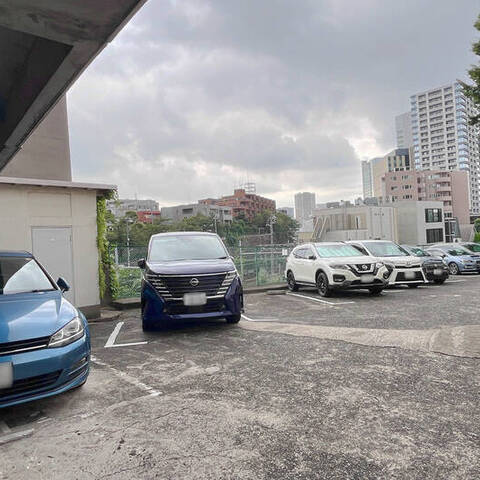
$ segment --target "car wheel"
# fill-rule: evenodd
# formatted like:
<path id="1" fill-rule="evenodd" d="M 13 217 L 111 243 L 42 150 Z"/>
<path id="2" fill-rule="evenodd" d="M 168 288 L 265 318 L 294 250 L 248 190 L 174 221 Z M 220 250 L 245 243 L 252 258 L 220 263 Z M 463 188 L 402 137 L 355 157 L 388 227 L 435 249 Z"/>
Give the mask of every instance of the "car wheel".
<path id="1" fill-rule="evenodd" d="M 331 296 L 331 290 L 329 286 L 328 278 L 325 273 L 321 272 L 317 275 L 316 281 L 316 285 L 319 293 L 322 297 L 327 297 Z"/>
<path id="2" fill-rule="evenodd" d="M 288 289 L 293 292 L 299 291 L 298 290 L 299 288 L 295 281 L 295 278 L 293 272 L 289 271 L 287 275 L 287 281 Z"/>
<path id="3" fill-rule="evenodd" d="M 383 289 L 382 287 L 373 287 L 368 289 L 371 295 L 378 295 L 382 293 Z"/>
<path id="4" fill-rule="evenodd" d="M 241 319 L 241 314 L 237 314 L 235 315 L 234 315 L 226 317 L 226 322 L 229 324 L 234 324 L 238 323 Z"/>
<path id="5" fill-rule="evenodd" d="M 437 279 L 433 281 L 435 282 L 433 283 L 438 284 L 443 284 L 445 283 L 445 279 Z"/>
<path id="6" fill-rule="evenodd" d="M 457 275 L 460 273 L 458 265 L 454 262 L 451 262 L 448 266 L 450 274 L 453 275 Z"/>
<path id="7" fill-rule="evenodd" d="M 408 284 L 408 287 L 411 288 L 418 288 L 419 285 L 417 284 Z"/>

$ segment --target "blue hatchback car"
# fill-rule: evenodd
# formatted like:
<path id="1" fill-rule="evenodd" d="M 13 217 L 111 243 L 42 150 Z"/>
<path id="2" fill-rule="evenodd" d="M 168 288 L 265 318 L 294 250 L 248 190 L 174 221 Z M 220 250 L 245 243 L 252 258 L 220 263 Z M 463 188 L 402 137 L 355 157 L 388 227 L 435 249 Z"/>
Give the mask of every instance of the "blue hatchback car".
<path id="1" fill-rule="evenodd" d="M 240 321 L 243 308 L 243 291 L 241 282 L 233 262 L 220 238 L 217 234 L 201 232 L 171 232 L 152 236 L 149 243 L 148 258 L 139 261 L 139 266 L 144 269 L 141 298 L 142 325 L 144 332 L 175 321 L 195 319 L 225 318 L 228 323 L 236 323 Z"/>
<path id="2" fill-rule="evenodd" d="M 89 374 L 90 346 L 90 338 L 86 318 L 61 295 L 70 288 L 61 277 L 56 283 L 29 252 L 0 252 L 0 408 L 55 395 L 84 384 Z"/>
<path id="3" fill-rule="evenodd" d="M 456 275 L 469 272 L 476 273 L 480 273 L 480 256 L 467 250 L 463 247 L 457 244 L 438 244 L 425 249 L 429 253 L 441 257 L 448 266 L 450 274 Z"/>

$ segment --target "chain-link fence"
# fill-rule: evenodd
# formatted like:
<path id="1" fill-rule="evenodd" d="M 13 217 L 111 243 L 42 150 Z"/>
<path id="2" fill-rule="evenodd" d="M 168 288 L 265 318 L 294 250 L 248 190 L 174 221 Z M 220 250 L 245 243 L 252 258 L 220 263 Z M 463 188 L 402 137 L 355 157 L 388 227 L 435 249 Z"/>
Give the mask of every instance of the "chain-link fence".
<path id="1" fill-rule="evenodd" d="M 267 245 L 251 247 L 228 247 L 229 252 L 232 256 L 237 269 L 242 279 L 244 286 L 256 286 L 273 284 L 283 282 L 286 259 L 294 245 Z M 147 256 L 147 247 L 131 246 L 115 246 L 112 251 L 119 281 L 119 289 L 117 298 L 140 297 L 142 272 L 137 265 L 138 260 Z"/>

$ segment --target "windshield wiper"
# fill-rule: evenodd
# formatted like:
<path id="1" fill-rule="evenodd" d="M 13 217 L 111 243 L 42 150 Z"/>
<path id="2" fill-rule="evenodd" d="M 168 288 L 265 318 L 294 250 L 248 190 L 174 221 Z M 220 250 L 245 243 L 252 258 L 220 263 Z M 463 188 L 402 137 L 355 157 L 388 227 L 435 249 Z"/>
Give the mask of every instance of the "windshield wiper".
<path id="1" fill-rule="evenodd" d="M 29 291 L 23 292 L 26 293 L 38 293 L 51 291 L 55 291 L 57 289 L 51 288 L 49 289 L 34 289 Z"/>

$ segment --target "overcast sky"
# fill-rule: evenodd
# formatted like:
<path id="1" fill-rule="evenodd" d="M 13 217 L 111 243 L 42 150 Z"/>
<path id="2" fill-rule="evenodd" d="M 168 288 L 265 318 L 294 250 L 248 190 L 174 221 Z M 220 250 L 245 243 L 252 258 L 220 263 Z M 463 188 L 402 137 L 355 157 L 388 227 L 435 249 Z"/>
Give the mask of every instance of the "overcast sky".
<path id="1" fill-rule="evenodd" d="M 120 197 L 155 198 L 162 207 L 231 193 L 235 185 L 248 180 L 257 182 L 257 192 L 277 200 L 277 206 L 292 205 L 295 191 L 315 191 L 318 202 L 353 198 L 361 194 L 360 160 L 386 153 L 395 147 L 394 116 L 408 110 L 410 94 L 458 79 L 466 79 L 466 71 L 475 59 L 469 48 L 477 36 L 472 24 L 480 10 L 479 0 L 205 0 L 150 0 L 82 75 L 68 94 L 71 152 L 75 180 L 118 184 Z"/>

